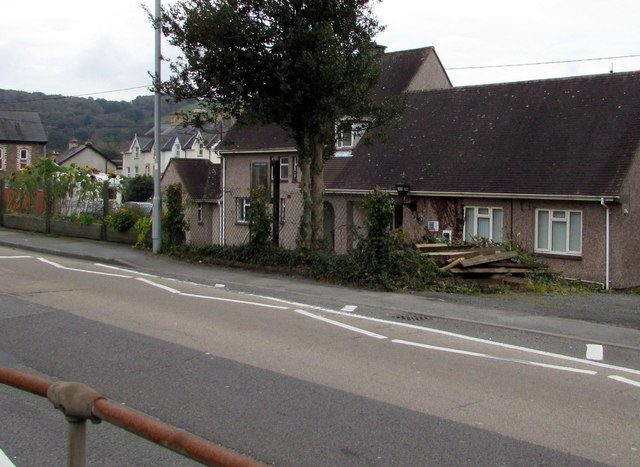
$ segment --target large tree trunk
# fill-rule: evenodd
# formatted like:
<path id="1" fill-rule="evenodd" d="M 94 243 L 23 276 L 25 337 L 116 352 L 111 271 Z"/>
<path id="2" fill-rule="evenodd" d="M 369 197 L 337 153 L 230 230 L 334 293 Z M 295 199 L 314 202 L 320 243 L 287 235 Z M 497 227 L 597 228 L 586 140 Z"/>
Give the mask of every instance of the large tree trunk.
<path id="1" fill-rule="evenodd" d="M 311 210 L 311 245 L 312 249 L 317 250 L 324 247 L 323 236 L 324 238 L 324 227 L 323 229 L 324 216 L 324 146 L 319 140 L 319 138 L 315 137 L 311 149 L 310 174 L 311 178 L 310 194 Z"/>
<path id="2" fill-rule="evenodd" d="M 299 157 L 298 165 L 299 169 L 299 186 L 302 199 L 302 213 L 300 219 L 299 230 L 297 242 L 297 247 L 303 250 L 310 250 L 312 245 L 311 244 L 311 197 L 310 182 L 311 178 L 310 173 L 310 157 Z"/>

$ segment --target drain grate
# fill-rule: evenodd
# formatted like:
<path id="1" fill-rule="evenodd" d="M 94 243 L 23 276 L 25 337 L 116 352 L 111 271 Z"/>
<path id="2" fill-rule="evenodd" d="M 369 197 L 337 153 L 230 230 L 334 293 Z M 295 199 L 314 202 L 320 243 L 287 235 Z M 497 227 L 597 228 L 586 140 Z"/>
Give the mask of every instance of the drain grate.
<path id="1" fill-rule="evenodd" d="M 395 316 L 394 318 L 399 320 L 408 321 L 423 321 L 430 320 L 433 318 L 432 317 L 425 315 L 418 314 L 412 313 L 406 313 L 408 314 L 403 314 Z"/>

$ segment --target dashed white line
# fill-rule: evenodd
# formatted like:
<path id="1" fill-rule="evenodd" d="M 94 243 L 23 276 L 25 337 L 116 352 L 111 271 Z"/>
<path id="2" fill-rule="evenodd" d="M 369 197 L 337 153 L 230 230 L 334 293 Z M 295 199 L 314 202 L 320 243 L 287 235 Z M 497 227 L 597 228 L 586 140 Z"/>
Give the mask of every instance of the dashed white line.
<path id="1" fill-rule="evenodd" d="M 42 257 L 38 257 L 37 259 L 42 262 L 53 266 L 59 269 L 84 273 L 91 274 L 107 276 L 123 278 L 132 278 L 132 276 L 128 276 L 119 274 L 108 273 L 97 271 L 93 271 L 84 269 L 72 268 L 64 266 L 54 262 Z"/>
<path id="2" fill-rule="evenodd" d="M 182 293 L 179 290 L 160 284 L 157 283 L 147 279 L 138 277 L 136 280 L 150 285 L 166 291 L 174 294 L 178 294 Z"/>
<path id="3" fill-rule="evenodd" d="M 611 375 L 607 377 L 609 378 L 620 382 L 622 382 L 633 386 L 640 387 L 640 382 L 626 378 L 619 376 L 615 375 Z"/>
<path id="4" fill-rule="evenodd" d="M 317 315 L 313 314 L 303 310 L 295 309 L 294 311 L 305 316 L 325 322 L 329 323 L 336 326 L 346 329 L 378 339 L 387 339 L 387 337 L 382 335 L 378 334 L 359 328 L 352 326 L 333 320 Z"/>
<path id="5" fill-rule="evenodd" d="M 604 349 L 602 345 L 598 344 L 586 344 L 586 358 L 590 360 L 602 361 L 604 358 Z"/>
<path id="6" fill-rule="evenodd" d="M 444 347 L 433 346 L 431 345 L 395 339 L 392 342 L 426 349 L 458 354 L 462 355 L 482 358 L 521 364 L 541 367 L 549 369 L 592 375 L 596 375 L 598 372 L 570 367 L 554 365 L 536 362 L 525 360 L 494 356 L 487 354 L 479 353 Z"/>

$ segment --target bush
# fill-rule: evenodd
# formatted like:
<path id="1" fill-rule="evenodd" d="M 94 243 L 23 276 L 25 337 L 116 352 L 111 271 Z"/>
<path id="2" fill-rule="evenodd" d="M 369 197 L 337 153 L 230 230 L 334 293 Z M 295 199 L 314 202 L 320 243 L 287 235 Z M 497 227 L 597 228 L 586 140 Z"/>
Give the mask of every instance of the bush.
<path id="1" fill-rule="evenodd" d="M 141 217 L 141 210 L 136 210 L 121 208 L 117 212 L 113 213 L 107 215 L 105 219 L 105 224 L 111 227 L 120 232 L 123 232 L 135 226 L 136 221 Z"/>
<path id="2" fill-rule="evenodd" d="M 124 183 L 124 187 L 122 195 L 124 202 L 130 201 L 137 202 L 146 202 L 153 196 L 154 190 L 154 184 L 153 177 L 148 175 L 140 175 L 127 179 Z"/>

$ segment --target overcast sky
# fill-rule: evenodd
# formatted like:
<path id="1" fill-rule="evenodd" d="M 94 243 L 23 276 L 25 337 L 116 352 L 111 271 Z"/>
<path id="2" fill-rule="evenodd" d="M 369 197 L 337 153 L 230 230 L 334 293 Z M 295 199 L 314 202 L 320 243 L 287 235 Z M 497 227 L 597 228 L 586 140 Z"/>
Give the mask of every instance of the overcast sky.
<path id="1" fill-rule="evenodd" d="M 433 46 L 455 86 L 602 73 L 640 70 L 640 37 L 637 24 L 640 17 L 640 0 L 542 0 L 532 1 L 496 0 L 453 0 L 449 2 L 426 0 L 384 0 L 375 8 L 376 16 L 387 29 L 377 39 L 391 51 Z M 154 33 L 141 4 L 154 8 L 154 0 L 60 0 L 54 1 L 0 0 L 0 55 L 3 64 L 0 70 L 0 88 L 68 95 L 90 95 L 111 100 L 129 100 L 138 95 L 148 94 L 149 72 L 154 69 Z M 521 67 L 503 67 L 461 70 L 454 68 L 576 60 L 637 55 L 637 57 Z M 175 56 L 176 52 L 163 45 L 163 55 Z M 110 92 L 125 88 L 137 88 L 128 91 Z"/>

